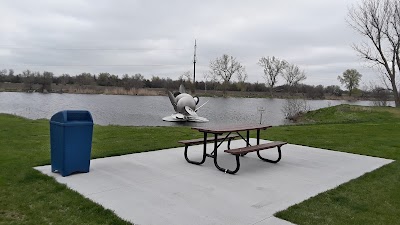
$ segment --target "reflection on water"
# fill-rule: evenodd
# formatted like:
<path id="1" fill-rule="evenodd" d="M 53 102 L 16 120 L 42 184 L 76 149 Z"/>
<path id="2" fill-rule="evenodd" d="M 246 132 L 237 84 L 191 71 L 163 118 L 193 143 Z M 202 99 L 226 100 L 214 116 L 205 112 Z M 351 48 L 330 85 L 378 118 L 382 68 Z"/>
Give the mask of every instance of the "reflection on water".
<path id="1" fill-rule="evenodd" d="M 0 113 L 5 113 L 17 115 L 32 119 L 44 118 L 48 119 L 58 111 L 72 109 L 86 110 L 90 111 L 96 124 L 104 125 L 145 126 L 200 126 L 204 125 L 260 123 L 260 116 L 259 107 L 265 107 L 262 118 L 262 124 L 279 125 L 286 124 L 282 110 L 286 101 L 282 99 L 242 98 L 200 98 L 200 105 L 209 100 L 207 104 L 198 111 L 199 116 L 205 117 L 211 121 L 207 123 L 184 123 L 168 122 L 162 121 L 162 118 L 175 112 L 167 96 L 134 96 L 110 95 L 57 94 L 24 93 L 4 92 L 0 92 Z M 343 104 L 372 105 L 371 101 L 359 101 L 353 102 L 334 100 L 306 100 L 307 106 L 312 110 L 325 107 Z"/>

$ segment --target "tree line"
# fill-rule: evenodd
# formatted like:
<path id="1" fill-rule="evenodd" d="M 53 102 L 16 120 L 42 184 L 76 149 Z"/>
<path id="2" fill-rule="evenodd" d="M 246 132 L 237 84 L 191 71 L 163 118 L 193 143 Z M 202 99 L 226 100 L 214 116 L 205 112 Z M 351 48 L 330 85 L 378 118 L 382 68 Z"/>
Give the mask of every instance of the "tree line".
<path id="1" fill-rule="evenodd" d="M 134 88 L 163 88 L 173 90 L 179 89 L 179 85 L 183 83 L 188 87 L 193 86 L 191 72 L 184 72 L 176 81 L 169 78 L 164 78 L 157 76 L 152 76 L 149 80 L 139 73 L 132 75 L 125 74 L 121 77 L 117 75 L 108 73 L 90 74 L 92 73 L 83 73 L 75 75 L 63 74 L 59 76 L 55 76 L 53 72 L 45 71 L 41 72 L 28 70 L 23 71 L 22 73 L 16 74 L 13 69 L 4 69 L 0 71 L 0 82 L 7 83 L 22 83 L 24 91 L 37 91 L 41 92 L 46 91 L 51 92 L 53 85 L 57 85 L 102 86 L 122 87 L 128 90 Z M 316 86 L 303 84 L 299 85 L 290 85 L 286 84 L 278 86 L 268 86 L 264 83 L 254 83 L 246 82 L 245 79 L 239 79 L 236 81 L 230 81 L 220 82 L 215 76 L 213 79 L 202 81 L 196 81 L 195 86 L 195 90 L 212 91 L 237 91 L 286 93 L 291 92 L 301 93 L 305 95 L 309 98 L 323 98 L 324 94 L 341 96 L 343 92 L 338 85 L 332 85 L 325 87 L 321 85 Z M 33 85 L 39 85 L 39 89 L 35 90 Z"/>
<path id="2" fill-rule="evenodd" d="M 54 76 L 54 73 L 48 71 L 40 72 L 34 72 L 26 70 L 19 74 L 15 74 L 13 69 L 5 70 L 0 70 L 0 82 L 7 83 L 19 83 L 23 84 L 24 91 L 52 92 L 52 85 L 66 85 L 89 86 L 97 86 L 122 87 L 127 90 L 134 88 L 163 88 L 171 90 L 178 90 L 181 83 L 188 87 L 194 84 L 190 81 L 192 77 L 190 72 L 183 73 L 176 81 L 169 78 L 162 78 L 158 76 L 152 76 L 149 80 L 139 73 L 132 75 L 125 74 L 121 78 L 117 75 L 106 73 L 93 74 L 89 73 L 83 73 L 76 75 L 63 74 L 60 76 Z M 274 93 L 280 95 L 290 93 L 297 93 L 304 97 L 312 99 L 322 99 L 326 96 L 331 96 L 340 97 L 345 92 L 337 85 L 331 85 L 327 86 L 319 85 L 314 86 L 305 84 L 290 85 L 286 84 L 273 86 L 273 90 L 264 83 L 251 83 L 240 80 L 224 83 L 214 79 L 203 81 L 195 82 L 195 86 L 196 90 L 201 90 L 206 93 L 209 91 L 242 91 L 264 93 Z M 350 93 L 357 92 L 359 97 L 376 98 L 389 100 L 390 94 L 382 88 L 372 88 L 367 91 L 361 91 L 353 87 Z M 350 79 L 345 71 L 343 79 Z"/>

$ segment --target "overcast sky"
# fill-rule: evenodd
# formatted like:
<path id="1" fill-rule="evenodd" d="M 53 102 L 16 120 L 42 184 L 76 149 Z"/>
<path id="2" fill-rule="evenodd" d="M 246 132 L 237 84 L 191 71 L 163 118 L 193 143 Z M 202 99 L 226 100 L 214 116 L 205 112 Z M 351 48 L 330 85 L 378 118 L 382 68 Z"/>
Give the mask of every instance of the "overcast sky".
<path id="1" fill-rule="evenodd" d="M 186 71 L 193 71 L 193 56 L 194 40 L 197 39 L 197 51 L 196 80 L 204 80 L 204 74 L 208 70 L 210 61 L 225 54 L 232 55 L 246 67 L 250 82 L 264 82 L 262 69 L 257 63 L 261 57 L 275 56 L 297 65 L 304 70 L 307 76 L 305 83 L 313 85 L 339 85 L 337 77 L 347 69 L 354 68 L 363 74 L 362 83 L 366 84 L 377 79 L 376 72 L 368 67 L 350 46 L 354 43 L 361 43 L 364 39 L 346 23 L 348 9 L 357 0 L 262 0 L 258 1 L 228 0 L 174 1 L 95 0 L 1 0 L 0 5 L 0 69 L 13 69 L 18 73 L 27 69 L 35 71 L 52 71 L 58 76 L 64 73 L 74 75 L 84 72 L 96 73 L 107 72 L 118 75 L 139 73 L 150 79 L 153 75 L 175 79 Z"/>

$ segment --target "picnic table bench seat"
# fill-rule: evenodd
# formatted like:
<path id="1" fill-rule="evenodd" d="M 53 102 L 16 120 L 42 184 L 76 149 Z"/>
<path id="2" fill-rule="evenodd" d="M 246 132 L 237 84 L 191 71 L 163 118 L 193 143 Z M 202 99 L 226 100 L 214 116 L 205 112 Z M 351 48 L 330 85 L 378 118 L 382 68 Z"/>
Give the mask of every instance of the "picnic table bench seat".
<path id="1" fill-rule="evenodd" d="M 288 144 L 285 142 L 279 141 L 275 141 L 273 142 L 257 145 L 251 146 L 239 148 L 234 149 L 230 149 L 223 151 L 229 153 L 230 153 L 234 155 L 242 155 L 246 153 L 257 151 L 264 150 L 276 147 L 280 147 L 283 145 Z"/>
<path id="2" fill-rule="evenodd" d="M 248 153 L 251 152 L 257 151 L 257 154 L 260 159 L 264 161 L 272 163 L 276 163 L 280 161 L 281 159 L 281 146 L 282 146 L 288 143 L 280 141 L 279 141 L 268 142 L 270 143 L 261 144 L 234 149 L 230 149 L 223 151 L 229 153 L 236 156 L 236 161 L 237 165 L 235 170 L 231 171 L 231 170 L 224 169 L 226 173 L 234 174 L 238 171 L 240 167 L 240 163 L 239 156 L 243 156 Z M 275 160 L 268 159 L 261 156 L 259 151 L 273 148 L 277 147 L 278 153 L 278 158 Z"/>

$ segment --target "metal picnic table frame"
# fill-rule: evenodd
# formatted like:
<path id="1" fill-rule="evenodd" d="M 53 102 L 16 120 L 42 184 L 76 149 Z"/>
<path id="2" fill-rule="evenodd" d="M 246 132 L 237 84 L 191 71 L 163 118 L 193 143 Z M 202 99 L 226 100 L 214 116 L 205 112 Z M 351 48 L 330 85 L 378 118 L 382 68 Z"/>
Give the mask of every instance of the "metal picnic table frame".
<path id="1" fill-rule="evenodd" d="M 245 141 L 247 147 L 251 146 L 249 141 L 250 137 L 250 131 L 257 131 L 257 145 L 261 144 L 260 143 L 260 130 L 265 130 L 273 126 L 268 125 L 263 125 L 258 124 L 254 125 L 236 125 L 230 126 L 208 127 L 192 127 L 192 129 L 196 130 L 203 133 L 204 140 L 203 143 L 203 159 L 199 162 L 192 161 L 187 158 L 187 149 L 185 149 L 185 157 L 188 162 L 199 165 L 205 163 L 206 157 L 210 157 L 214 159 L 214 164 L 216 168 L 223 172 L 231 174 L 235 173 L 239 170 L 240 166 L 239 156 L 236 154 L 236 160 L 237 166 L 235 170 L 231 170 L 223 168 L 219 165 L 217 160 L 218 158 L 218 149 L 225 140 L 229 139 L 229 135 L 235 133 L 239 136 Z M 207 152 L 208 134 L 214 134 L 214 146 L 213 150 L 210 155 Z M 257 152 L 258 156 L 262 159 L 266 161 L 272 162 L 274 163 L 280 160 L 280 145 L 278 149 L 279 153 L 279 159 L 276 161 L 265 159 L 260 156 L 258 150 Z M 226 135 L 218 145 L 218 135 L 222 135 L 226 134 Z M 246 131 L 246 137 L 239 133 Z M 246 154 L 241 154 L 242 156 Z"/>

